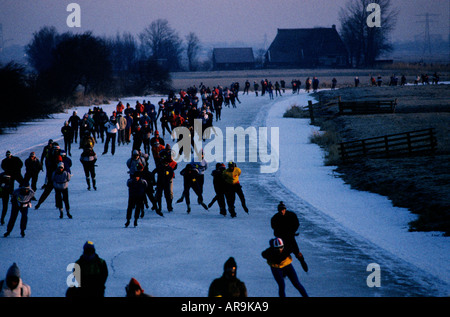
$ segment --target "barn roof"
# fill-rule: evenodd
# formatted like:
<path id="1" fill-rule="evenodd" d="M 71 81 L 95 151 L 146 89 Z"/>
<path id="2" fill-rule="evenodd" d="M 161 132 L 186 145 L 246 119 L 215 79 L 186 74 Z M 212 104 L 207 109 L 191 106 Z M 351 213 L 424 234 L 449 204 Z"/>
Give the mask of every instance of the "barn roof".
<path id="1" fill-rule="evenodd" d="M 254 63 L 255 61 L 252 48 L 213 48 L 213 55 L 216 63 Z"/>
<path id="2" fill-rule="evenodd" d="M 278 33 L 269 48 L 270 60 L 272 62 L 297 62 L 300 57 L 305 58 L 309 58 L 320 55 L 346 55 L 347 52 L 343 43 L 339 35 L 334 27 L 330 28 L 316 28 L 282 29 L 278 29 Z"/>

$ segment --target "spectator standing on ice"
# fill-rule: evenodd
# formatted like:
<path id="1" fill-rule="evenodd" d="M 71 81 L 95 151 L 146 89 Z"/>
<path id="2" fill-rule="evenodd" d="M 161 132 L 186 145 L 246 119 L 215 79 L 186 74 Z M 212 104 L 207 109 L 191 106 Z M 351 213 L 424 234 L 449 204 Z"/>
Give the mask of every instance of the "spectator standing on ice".
<path id="1" fill-rule="evenodd" d="M 289 253 L 284 247 L 283 240 L 279 238 L 275 238 L 270 240 L 270 247 L 262 252 L 262 257 L 267 260 L 267 262 L 270 267 L 273 276 L 275 280 L 278 285 L 278 289 L 279 297 L 286 297 L 285 290 L 285 283 L 284 278 L 288 277 L 292 284 L 299 292 L 303 297 L 309 297 L 305 289 L 299 280 L 296 272 L 292 264 L 292 258 Z"/>
<path id="2" fill-rule="evenodd" d="M 126 141 L 126 134 L 127 120 L 122 114 L 118 114 L 117 117 L 117 122 L 119 126 L 118 134 L 117 139 L 118 143 L 117 141 L 118 146 L 123 145 L 125 145 Z"/>
<path id="3" fill-rule="evenodd" d="M 57 167 L 52 177 L 53 185 L 55 192 L 55 198 L 56 206 L 60 212 L 60 217 L 58 218 L 63 218 L 63 202 L 65 207 L 67 216 L 70 219 L 72 219 L 72 215 L 70 214 L 69 193 L 68 188 L 69 182 L 71 178 L 71 174 L 64 170 L 64 163 L 60 162 Z"/>
<path id="4" fill-rule="evenodd" d="M 259 84 L 258 84 L 255 80 L 253 84 L 254 90 L 256 97 L 258 97 Z"/>
<path id="5" fill-rule="evenodd" d="M 247 297 L 247 289 L 245 283 L 237 278 L 237 265 L 235 260 L 232 256 L 224 263 L 224 269 L 223 273 L 221 277 L 214 280 L 211 284 L 209 288 L 208 297 L 236 298 L 243 298 Z"/>
<path id="6" fill-rule="evenodd" d="M 109 121 L 105 124 L 106 132 L 106 139 L 103 152 L 102 155 L 108 153 L 108 148 L 110 140 L 111 142 L 111 154 L 114 155 L 115 153 L 115 146 L 117 134 L 119 130 L 119 125 L 117 122 L 116 117 L 112 116 L 111 116 Z"/>
<path id="7" fill-rule="evenodd" d="M 24 182 L 28 184 L 31 180 L 31 188 L 35 193 L 37 189 L 37 184 L 39 173 L 41 172 L 42 168 L 41 163 L 37 157 L 36 156 L 35 152 L 31 152 L 29 156 L 25 161 L 25 167 L 26 169 L 24 177 Z"/>
<path id="8" fill-rule="evenodd" d="M 134 225 L 136 228 L 139 217 L 143 217 L 144 209 L 144 202 L 146 198 L 146 190 L 148 185 L 146 181 L 141 177 L 141 173 L 142 172 L 138 171 L 133 174 L 133 177 L 127 180 L 128 194 L 128 203 L 127 210 L 125 227 L 129 226 L 132 214 L 133 209 L 135 210 L 134 217 Z"/>
<path id="9" fill-rule="evenodd" d="M 21 215 L 20 228 L 22 237 L 25 237 L 25 231 L 27 226 L 28 216 L 28 209 L 31 205 L 31 200 L 34 196 L 35 193 L 31 189 L 28 184 L 24 184 L 14 191 L 12 195 L 11 200 L 12 207 L 9 221 L 7 225 L 7 230 L 3 237 L 9 236 L 13 229 L 17 218 L 20 211 Z"/>
<path id="10" fill-rule="evenodd" d="M 82 164 L 85 175 L 86 181 L 88 187 L 87 188 L 89 191 L 91 188 L 91 184 L 90 180 L 92 179 L 92 183 L 94 190 L 97 190 L 96 183 L 96 176 L 95 165 L 97 161 L 97 156 L 93 149 L 89 148 L 85 148 L 87 149 L 84 149 L 80 156 L 80 161 Z"/>
<path id="11" fill-rule="evenodd" d="M 87 241 L 83 248 L 83 253 L 75 263 L 79 265 L 81 285 L 80 287 L 70 287 L 67 296 L 92 297 L 104 297 L 105 286 L 108 276 L 108 270 L 107 265 L 104 259 L 100 258 L 96 252 L 93 242 Z"/>
<path id="12" fill-rule="evenodd" d="M 285 204 L 281 201 L 278 206 L 278 211 L 271 219 L 271 227 L 274 232 L 274 236 L 282 239 L 283 240 L 286 251 L 293 253 L 295 257 L 299 260 L 305 272 L 308 272 L 308 267 L 304 259 L 303 255 L 300 251 L 295 237 L 298 236 L 297 231 L 299 227 L 299 221 L 297 215 L 293 212 L 287 210 Z"/>
<path id="13" fill-rule="evenodd" d="M 247 79 L 244 86 L 243 96 L 244 95 L 247 93 L 248 96 L 250 85 L 250 83 Z"/>
<path id="14" fill-rule="evenodd" d="M 66 121 L 65 120 L 64 125 L 61 129 L 61 132 L 63 136 L 64 144 L 64 150 L 69 154 L 67 155 L 71 156 L 71 145 L 73 142 L 73 128 L 70 126 L 68 121 Z"/>
<path id="15" fill-rule="evenodd" d="M 79 124 L 81 120 L 79 116 L 77 115 L 77 111 L 73 111 L 72 117 L 71 115 L 68 120 L 68 121 L 73 131 L 73 140 L 76 144 L 77 143 L 78 133 Z"/>
<path id="16" fill-rule="evenodd" d="M 7 271 L 5 280 L 0 281 L 0 297 L 31 297 L 31 289 L 29 285 L 25 284 L 21 278 L 20 270 L 16 263 L 14 263 Z"/>

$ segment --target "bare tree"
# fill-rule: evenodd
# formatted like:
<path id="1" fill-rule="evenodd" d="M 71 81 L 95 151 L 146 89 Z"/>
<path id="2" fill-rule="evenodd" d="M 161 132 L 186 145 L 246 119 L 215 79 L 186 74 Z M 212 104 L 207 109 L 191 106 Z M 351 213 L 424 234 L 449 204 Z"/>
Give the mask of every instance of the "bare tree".
<path id="1" fill-rule="evenodd" d="M 188 67 L 190 71 L 195 71 L 197 68 L 197 60 L 196 60 L 198 53 L 200 49 L 200 41 L 196 34 L 192 32 L 190 32 L 186 37 L 187 46 L 186 50 L 188 62 Z"/>
<path id="2" fill-rule="evenodd" d="M 118 34 L 113 38 L 106 41 L 111 53 L 111 59 L 113 70 L 117 73 L 121 73 L 125 72 L 130 71 L 134 64 L 137 60 L 138 56 L 138 45 L 133 35 L 129 33 L 123 33 L 122 35 Z"/>
<path id="3" fill-rule="evenodd" d="M 340 9 L 339 16 L 341 24 L 341 36 L 348 49 L 352 64 L 354 61 L 355 66 L 373 66 L 376 59 L 381 55 L 392 50 L 392 46 L 389 42 L 389 34 L 394 28 L 397 22 L 398 10 L 392 7 L 392 0 L 349 0 L 344 8 Z M 367 6 L 372 3 L 378 4 L 381 9 L 381 23 L 380 27 L 372 26 L 368 26 L 367 18 L 371 12 L 367 12 Z"/>
<path id="4" fill-rule="evenodd" d="M 25 53 L 26 51 L 28 61 L 33 68 L 39 73 L 45 71 L 51 67 L 53 62 L 53 51 L 56 47 L 60 40 L 60 36 L 57 31 L 55 27 L 49 27 L 45 26 L 38 31 L 33 34 L 33 38 L 31 42 L 25 47 Z"/>
<path id="5" fill-rule="evenodd" d="M 179 70 L 181 65 L 180 60 L 181 54 L 183 50 L 182 45 L 182 41 L 175 30 L 170 27 L 168 21 L 164 19 L 159 19 L 154 21 L 147 27 L 144 30 L 139 36 L 144 53 L 148 57 L 159 62 L 162 65 L 164 65 L 171 70 Z"/>

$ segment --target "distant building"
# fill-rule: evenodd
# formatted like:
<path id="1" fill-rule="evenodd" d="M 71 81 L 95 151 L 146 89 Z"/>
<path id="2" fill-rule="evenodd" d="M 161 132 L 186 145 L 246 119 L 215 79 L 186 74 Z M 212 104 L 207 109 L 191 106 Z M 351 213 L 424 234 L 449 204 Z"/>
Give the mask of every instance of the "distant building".
<path id="1" fill-rule="evenodd" d="M 348 61 L 348 52 L 334 25 L 332 28 L 287 29 L 278 29 L 277 35 L 265 54 L 265 63 L 267 67 L 280 68 L 287 68 L 300 67 L 304 68 L 327 67 L 337 68 L 349 66 Z"/>
<path id="2" fill-rule="evenodd" d="M 255 60 L 252 48 L 214 48 L 212 57 L 214 70 L 230 70 L 251 69 L 255 69 Z"/>

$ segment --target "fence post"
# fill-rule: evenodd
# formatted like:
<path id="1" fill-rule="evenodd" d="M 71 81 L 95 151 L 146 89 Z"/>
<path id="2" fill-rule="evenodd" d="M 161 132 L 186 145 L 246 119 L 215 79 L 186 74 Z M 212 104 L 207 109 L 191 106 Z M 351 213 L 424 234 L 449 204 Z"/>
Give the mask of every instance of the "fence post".
<path id="1" fill-rule="evenodd" d="M 410 134 L 408 131 L 407 135 L 408 151 L 410 155 L 412 153 L 412 149 L 411 138 Z"/>
<path id="2" fill-rule="evenodd" d="M 310 117 L 311 123 L 309 124 L 313 125 L 315 122 L 314 118 L 314 114 L 313 109 L 312 102 L 310 99 L 308 102 L 308 106 Z"/>

